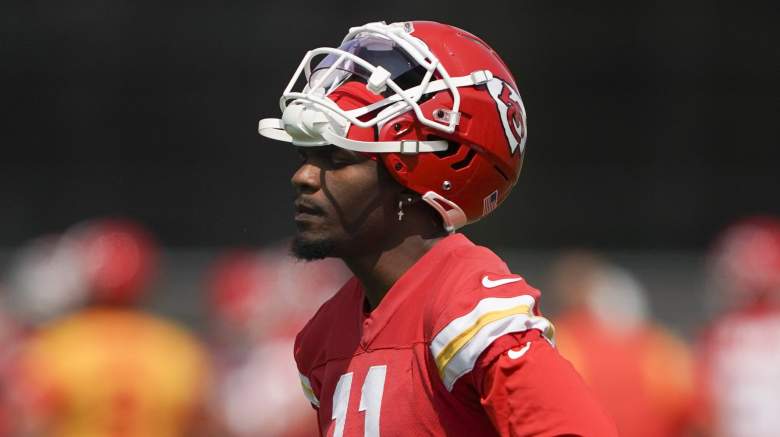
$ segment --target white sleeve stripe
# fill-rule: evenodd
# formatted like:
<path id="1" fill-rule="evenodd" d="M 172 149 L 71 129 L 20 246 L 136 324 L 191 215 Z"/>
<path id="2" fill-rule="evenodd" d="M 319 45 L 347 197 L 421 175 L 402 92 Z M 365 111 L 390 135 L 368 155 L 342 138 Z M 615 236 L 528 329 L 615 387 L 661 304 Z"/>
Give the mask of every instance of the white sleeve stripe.
<path id="1" fill-rule="evenodd" d="M 320 407 L 320 402 L 316 397 L 311 386 L 310 381 L 305 375 L 298 373 L 301 381 L 301 385 L 305 396 L 310 403 L 317 407 Z"/>
<path id="2" fill-rule="evenodd" d="M 435 336 L 431 344 L 431 351 L 436 358 L 453 340 L 469 329 L 484 315 L 491 312 L 507 310 L 520 306 L 525 305 L 529 308 L 529 312 L 532 312 L 535 302 L 532 296 L 523 295 L 509 298 L 498 298 L 490 297 L 480 300 L 473 310 L 467 314 L 453 320 Z"/>
<path id="3" fill-rule="evenodd" d="M 517 314 L 493 322 L 480 329 L 446 364 L 444 368 L 440 369 L 444 385 L 448 390 L 452 390 L 455 383 L 460 377 L 472 370 L 477 360 L 488 347 L 498 338 L 506 334 L 517 332 L 524 332 L 531 329 L 538 329 L 545 335 L 551 331 L 552 325 L 548 320 L 542 317 Z M 552 339 L 545 336 L 548 341 L 552 343 Z"/>
<path id="4" fill-rule="evenodd" d="M 436 364 L 446 388 L 450 390 L 461 376 L 471 371 L 480 355 L 494 340 L 503 335 L 515 332 L 522 332 L 532 329 L 538 329 L 549 342 L 553 344 L 553 326 L 547 319 L 533 315 L 534 299 L 530 296 L 525 295 L 508 298 L 483 298 L 471 312 L 452 321 L 435 336 L 430 346 Z"/>

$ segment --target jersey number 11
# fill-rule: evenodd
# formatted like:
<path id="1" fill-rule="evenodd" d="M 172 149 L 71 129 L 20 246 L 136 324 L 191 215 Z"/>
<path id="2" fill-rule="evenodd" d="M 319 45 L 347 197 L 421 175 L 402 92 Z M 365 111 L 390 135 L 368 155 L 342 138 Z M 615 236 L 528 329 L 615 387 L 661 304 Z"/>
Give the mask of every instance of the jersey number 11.
<path id="1" fill-rule="evenodd" d="M 359 407 L 358 411 L 365 412 L 364 437 L 379 437 L 380 413 L 383 392 L 387 367 L 386 365 L 370 367 L 362 387 Z M 340 377 L 335 389 L 333 397 L 333 407 L 332 418 L 336 422 L 333 437 L 343 437 L 344 429 L 352 382 L 353 373 L 349 372 Z"/>

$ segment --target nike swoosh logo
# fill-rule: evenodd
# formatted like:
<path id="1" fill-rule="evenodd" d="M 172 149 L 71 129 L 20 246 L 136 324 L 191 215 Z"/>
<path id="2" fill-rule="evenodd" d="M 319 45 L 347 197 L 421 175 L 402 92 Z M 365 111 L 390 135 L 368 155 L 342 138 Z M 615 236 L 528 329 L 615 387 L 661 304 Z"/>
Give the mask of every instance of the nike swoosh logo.
<path id="1" fill-rule="evenodd" d="M 507 352 L 507 356 L 508 354 L 509 358 L 515 360 L 521 357 L 530 349 L 531 343 L 532 342 L 527 342 L 525 346 L 518 350 L 510 349 Z"/>
<path id="2" fill-rule="evenodd" d="M 508 278 L 494 280 L 490 280 L 487 275 L 482 278 L 482 285 L 486 288 L 494 288 L 503 285 L 515 282 L 521 281 L 524 279 L 520 277 Z"/>

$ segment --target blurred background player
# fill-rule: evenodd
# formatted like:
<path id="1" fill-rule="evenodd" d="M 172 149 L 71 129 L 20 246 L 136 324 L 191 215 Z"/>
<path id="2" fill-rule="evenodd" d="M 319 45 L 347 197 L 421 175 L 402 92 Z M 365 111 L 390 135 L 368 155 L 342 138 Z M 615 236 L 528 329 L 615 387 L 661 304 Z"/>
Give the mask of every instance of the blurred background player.
<path id="1" fill-rule="evenodd" d="M 8 283 L 0 298 L 0 316 L 3 334 L 0 343 L 0 410 L 5 418 L 0 426 L 0 435 L 21 435 L 20 425 L 26 417 L 22 390 L 18 390 L 22 385 L 18 383 L 25 380 L 17 364 L 23 347 L 29 339 L 34 338 L 37 328 L 48 320 L 52 320 L 72 310 L 83 300 L 86 289 L 82 281 L 85 277 L 80 266 L 80 259 L 73 245 L 61 244 L 62 234 L 47 234 L 36 238 L 21 246 L 13 255 L 8 273 Z"/>
<path id="2" fill-rule="evenodd" d="M 709 427 L 708 434 L 720 437 L 752 437 L 776 435 L 780 432 L 780 289 L 780 220 L 774 217 L 754 217 L 739 222 L 726 229 L 717 241 L 711 255 L 712 284 L 721 309 L 720 314 L 712 320 L 701 340 L 699 350 L 702 401 L 701 422 Z"/>
<path id="3" fill-rule="evenodd" d="M 337 260 L 326 260 L 305 264 L 290 257 L 286 245 L 261 251 L 237 250 L 228 251 L 216 259 L 208 275 L 209 302 L 212 336 L 210 343 L 215 372 L 215 387 L 212 405 L 214 416 L 218 418 L 225 435 L 240 437 L 309 437 L 318 433 L 316 426 L 311 420 L 311 406 L 300 394 L 300 381 L 292 354 L 295 336 L 311 315 L 348 277 L 345 267 Z"/>
<path id="4" fill-rule="evenodd" d="M 644 289 L 631 273 L 591 253 L 582 251 L 563 254 L 552 267 L 552 291 L 562 311 L 555 320 L 557 345 L 562 355 L 570 360 L 614 419 L 622 437 L 665 437 L 687 435 L 693 391 L 692 360 L 687 346 L 668 331 L 649 319 L 649 311 Z"/>
<path id="5" fill-rule="evenodd" d="M 61 238 L 50 241 L 51 251 L 42 266 L 22 266 L 18 275 L 31 278 L 21 282 L 34 286 L 23 293 L 32 303 L 21 306 L 41 324 L 30 337 L 15 359 L 14 404 L 19 416 L 13 435 L 99 437 L 114 436 L 192 436 L 205 429 L 199 418 L 210 379 L 206 355 L 198 341 L 182 327 L 136 308 L 156 267 L 157 250 L 150 236 L 137 224 L 124 220 L 98 220 L 78 226 Z M 72 287 L 73 296 L 52 298 L 53 290 L 64 281 L 82 286 Z M 58 312 L 37 311 L 36 296 L 56 300 Z M 72 307 L 72 311 L 49 320 L 45 317 Z"/>

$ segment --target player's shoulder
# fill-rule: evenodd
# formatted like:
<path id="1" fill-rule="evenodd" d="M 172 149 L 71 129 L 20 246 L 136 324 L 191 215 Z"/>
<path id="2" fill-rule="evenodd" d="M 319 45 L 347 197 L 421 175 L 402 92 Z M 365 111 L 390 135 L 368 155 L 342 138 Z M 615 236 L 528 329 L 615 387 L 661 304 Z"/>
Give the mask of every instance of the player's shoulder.
<path id="1" fill-rule="evenodd" d="M 449 265 L 459 272 L 462 272 L 460 276 L 478 274 L 484 272 L 493 272 L 503 274 L 509 274 L 509 269 L 505 261 L 495 252 L 490 248 L 473 243 L 468 238 L 461 234 L 455 234 L 444 240 L 443 248 L 446 252 L 445 259 L 445 264 Z M 453 238 L 452 242 L 448 241 Z"/>
<path id="2" fill-rule="evenodd" d="M 553 335 L 552 324 L 540 315 L 538 304 L 540 292 L 528 283 L 523 276 L 512 272 L 504 261 L 490 249 L 474 245 L 464 245 L 449 253 L 441 279 L 441 285 L 436 287 L 436 295 L 430 299 L 425 315 L 425 336 L 439 372 L 446 387 L 450 389 L 461 376 L 471 371 L 480 355 L 497 339 L 507 334 L 536 330 L 551 342 Z"/>
<path id="3" fill-rule="evenodd" d="M 540 296 L 540 292 L 528 283 L 522 275 L 512 272 L 502 258 L 490 249 L 468 242 L 468 244 L 459 245 L 448 253 L 443 263 L 438 269 L 438 276 L 436 281 L 440 286 L 435 287 L 436 292 L 430 299 L 430 304 L 426 315 L 428 319 L 439 319 L 443 316 L 457 317 L 468 312 L 485 299 L 504 299 L 522 296 L 529 296 L 520 300 L 527 301 L 532 308 Z"/>
<path id="4" fill-rule="evenodd" d="M 335 325 L 344 320 L 344 315 L 355 309 L 355 293 L 359 293 L 359 281 L 353 276 L 331 298 L 324 302 L 296 336 L 294 347 L 294 355 L 300 371 L 306 373 L 317 363 L 324 360 L 323 356 L 329 343 L 329 335 L 335 331 L 339 331 Z"/>
<path id="5" fill-rule="evenodd" d="M 455 260 L 464 265 L 484 264 L 502 266 L 506 268 L 504 261 L 492 250 L 486 247 L 473 243 L 464 234 L 453 234 L 445 240 L 453 239 L 454 241 L 447 246 L 445 246 L 451 250 L 447 250 L 450 260 Z"/>

